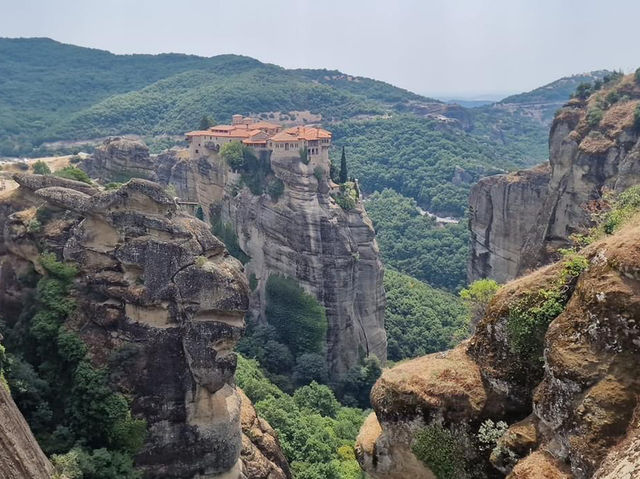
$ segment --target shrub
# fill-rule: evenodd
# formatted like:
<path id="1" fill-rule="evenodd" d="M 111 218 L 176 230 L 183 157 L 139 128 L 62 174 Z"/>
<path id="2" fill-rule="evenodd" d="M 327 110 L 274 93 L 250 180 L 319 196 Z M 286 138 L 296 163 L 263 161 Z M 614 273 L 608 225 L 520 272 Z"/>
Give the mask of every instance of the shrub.
<path id="1" fill-rule="evenodd" d="M 434 474 L 439 479 L 460 479 L 467 477 L 466 464 L 463 443 L 450 431 L 439 425 L 432 425 L 426 427 L 416 434 L 412 447 L 413 452 Z"/>
<path id="2" fill-rule="evenodd" d="M 324 384 L 328 383 L 329 374 L 326 360 L 323 355 L 316 353 L 304 353 L 299 356 L 293 369 L 293 380 L 296 385 L 305 385 L 315 381 Z"/>
<path id="3" fill-rule="evenodd" d="M 254 272 L 249 275 L 249 284 L 251 291 L 255 291 L 258 285 L 258 280 Z"/>
<path id="4" fill-rule="evenodd" d="M 640 83 L 640 68 L 636 69 L 634 76 L 636 83 Z"/>
<path id="5" fill-rule="evenodd" d="M 82 170 L 76 167 L 72 166 L 68 166 L 64 168 L 55 172 L 55 175 L 60 177 L 82 182 L 89 184 L 91 184 L 91 181 L 87 174 Z"/>
<path id="6" fill-rule="evenodd" d="M 28 163 L 24 162 L 18 162 L 17 165 L 18 169 L 23 170 L 21 171 L 26 171 L 30 168 L 29 167 Z"/>
<path id="7" fill-rule="evenodd" d="M 39 219 L 35 218 L 31 220 L 30 220 L 27 226 L 27 232 L 31 233 L 35 233 L 39 232 L 42 228 L 42 224 L 37 220 Z"/>
<path id="8" fill-rule="evenodd" d="M 470 312 L 472 325 L 475 325 L 482 318 L 489 303 L 499 288 L 498 282 L 490 279 L 481 279 L 474 282 L 466 288 L 462 289 L 459 294 L 460 296 L 467 306 Z"/>
<path id="9" fill-rule="evenodd" d="M 606 234 L 612 234 L 624 224 L 640 210 L 640 185 L 635 185 L 622 192 L 614 202 L 612 209 L 605 215 L 602 228 Z"/>
<path id="10" fill-rule="evenodd" d="M 243 146 L 240 142 L 236 141 L 231 141 L 233 142 L 225 143 L 220 149 L 220 155 L 225 162 L 235 171 L 239 170 L 245 167 L 245 158 Z"/>
<path id="11" fill-rule="evenodd" d="M 563 311 L 575 279 L 588 267 L 588 262 L 584 257 L 571 252 L 563 261 L 563 267 L 557 279 L 551 284 L 549 288 L 526 294 L 519 302 L 511 307 L 507 320 L 507 336 L 511 350 L 516 353 L 524 364 L 540 373 L 543 363 L 544 336 L 550 323 Z"/>
<path id="12" fill-rule="evenodd" d="M 496 446 L 497 442 L 508 429 L 507 423 L 503 421 L 499 421 L 496 423 L 490 419 L 486 419 L 480 426 L 477 435 L 477 437 L 481 450 L 491 450 Z"/>
<path id="13" fill-rule="evenodd" d="M 231 223 L 224 222 L 220 219 L 214 219 L 212 226 L 212 233 L 224 243 L 229 253 L 243 264 L 245 264 L 251 259 L 241 248 L 239 244 L 238 238 Z"/>
<path id="14" fill-rule="evenodd" d="M 123 183 L 117 182 L 110 182 L 106 184 L 105 185 L 105 189 L 108 190 L 115 190 L 121 187 Z"/>
<path id="15" fill-rule="evenodd" d="M 575 97 L 583 100 L 588 98 L 591 95 L 592 91 L 592 86 L 590 83 L 584 82 L 577 86 L 576 90 L 574 95 Z"/>
<path id="16" fill-rule="evenodd" d="M 594 127 L 598 126 L 603 117 L 603 111 L 599 107 L 595 106 L 588 111 L 586 119 L 589 126 Z"/>
<path id="17" fill-rule="evenodd" d="M 267 191 L 270 196 L 272 200 L 277 202 L 284 192 L 285 187 L 284 183 L 281 179 L 273 177 L 269 182 L 267 187 Z"/>
<path id="18" fill-rule="evenodd" d="M 340 408 L 340 404 L 335 397 L 334 393 L 325 385 L 321 385 L 314 381 L 308 385 L 301 387 L 295 391 L 293 395 L 294 401 L 299 408 L 304 409 L 308 409 L 321 415 L 334 418 Z"/>
<path id="19" fill-rule="evenodd" d="M 71 164 L 77 164 L 81 162 L 81 157 L 78 155 L 73 155 L 69 160 Z"/>
<path id="20" fill-rule="evenodd" d="M 43 175 L 47 174 L 51 174 L 51 171 L 49 167 L 44 161 L 40 160 L 37 161 L 33 163 L 33 171 L 35 174 L 39 174 Z"/>
<path id="21" fill-rule="evenodd" d="M 324 176 L 324 170 L 322 167 L 318 166 L 317 165 L 314 169 L 314 173 L 313 171 L 314 176 L 318 182 L 319 183 L 323 180 Z"/>

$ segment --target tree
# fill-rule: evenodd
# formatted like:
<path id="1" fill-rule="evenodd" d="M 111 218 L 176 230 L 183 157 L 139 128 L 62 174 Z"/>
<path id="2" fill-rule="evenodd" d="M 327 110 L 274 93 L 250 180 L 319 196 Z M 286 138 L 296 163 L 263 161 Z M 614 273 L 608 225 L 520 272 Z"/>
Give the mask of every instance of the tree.
<path id="1" fill-rule="evenodd" d="M 235 141 L 226 143 L 221 147 L 220 151 L 220 155 L 227 163 L 233 170 L 237 170 L 242 169 L 245 165 L 245 159 L 244 155 L 243 146 L 239 141 Z"/>
<path id="2" fill-rule="evenodd" d="M 40 160 L 37 161 L 33 163 L 33 172 L 36 174 L 40 174 L 42 175 L 47 174 L 51 174 L 51 171 L 49 167 L 44 161 Z"/>
<path id="3" fill-rule="evenodd" d="M 489 279 L 482 279 L 473 282 L 469 287 L 460 291 L 460 296 L 470 310 L 472 328 L 474 327 L 483 316 L 490 301 L 500 287 L 496 281 Z"/>
<path id="4" fill-rule="evenodd" d="M 327 383 L 328 379 L 328 368 L 324 356 L 316 353 L 306 353 L 301 355 L 296 359 L 296 363 L 293 369 L 293 378 L 296 385 L 304 385 L 316 381 L 320 383 Z"/>
<path id="5" fill-rule="evenodd" d="M 343 146 L 340 165 L 339 182 L 343 183 L 347 182 L 348 178 L 347 164 L 346 162 L 345 149 Z"/>
<path id="6" fill-rule="evenodd" d="M 308 409 L 321 415 L 334 418 L 340 408 L 340 404 L 336 399 L 330 388 L 314 381 L 307 385 L 296 390 L 293 396 L 296 405 L 301 409 Z"/>
<path id="7" fill-rule="evenodd" d="M 209 116 L 205 115 L 201 118 L 199 126 L 200 131 L 201 130 L 206 130 L 213 126 L 213 122 L 211 118 Z"/>

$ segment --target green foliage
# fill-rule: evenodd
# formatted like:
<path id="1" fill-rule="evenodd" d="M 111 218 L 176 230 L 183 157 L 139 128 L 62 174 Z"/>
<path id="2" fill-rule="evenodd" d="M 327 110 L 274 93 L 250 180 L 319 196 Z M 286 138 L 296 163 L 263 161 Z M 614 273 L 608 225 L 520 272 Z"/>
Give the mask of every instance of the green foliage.
<path id="1" fill-rule="evenodd" d="M 602 228 L 606 234 L 611 234 L 618 230 L 623 225 L 636 214 L 640 211 L 640 185 L 635 185 L 622 192 L 614 202 L 612 208 L 605 216 L 602 226 Z"/>
<path id="2" fill-rule="evenodd" d="M 53 173 L 57 176 L 69 179 L 86 183 L 91 185 L 91 181 L 87 174 L 82 170 L 76 167 L 72 166 L 68 166 L 64 168 Z"/>
<path id="3" fill-rule="evenodd" d="M 356 407 L 366 408 L 370 407 L 370 392 L 372 387 L 380 376 L 382 371 L 378 358 L 373 355 L 363 359 L 360 363 L 355 365 L 340 378 L 338 382 L 334 387 L 338 396 L 343 404 Z"/>
<path id="4" fill-rule="evenodd" d="M 358 195 L 357 188 L 354 182 L 343 182 L 340 186 L 339 192 L 331 195 L 336 202 L 343 210 L 348 211 L 356 207 Z"/>
<path id="5" fill-rule="evenodd" d="M 258 280 L 254 272 L 249 275 L 249 284 L 251 291 L 255 291 L 258 285 Z"/>
<path id="6" fill-rule="evenodd" d="M 589 126 L 594 127 L 598 126 L 604 115 L 603 111 L 599 107 L 595 106 L 588 110 L 587 115 L 587 122 Z"/>
<path id="7" fill-rule="evenodd" d="M 500 103 L 557 103 L 564 102 L 573 95 L 575 96 L 574 90 L 583 90 L 591 87 L 591 82 L 595 79 L 602 79 L 607 75 L 613 73 L 606 70 L 601 70 L 579 75 L 573 75 L 569 77 L 565 77 L 526 93 L 517 94 L 506 98 L 500 101 Z"/>
<path id="8" fill-rule="evenodd" d="M 42 228 L 42 224 L 38 220 L 37 218 L 32 218 L 34 219 L 30 220 L 27 226 L 27 232 L 31 233 L 35 233 L 40 232 Z"/>
<path id="9" fill-rule="evenodd" d="M 353 450 L 353 444 L 365 416 L 363 410 L 343 407 L 338 404 L 328 388 L 314 383 L 295 392 L 293 397 L 283 392 L 267 379 L 261 371 L 257 361 L 251 360 L 238 356 L 238 365 L 236 373 L 236 381 L 255 405 L 259 415 L 268 421 L 276 431 L 283 451 L 289 462 L 297 478 L 316 478 L 361 479 L 362 475 Z"/>
<path id="10" fill-rule="evenodd" d="M 460 291 L 460 297 L 466 304 L 470 312 L 472 324 L 476 324 L 482 317 L 490 301 L 499 288 L 498 283 L 490 279 L 481 279 L 473 282 L 466 288 Z"/>
<path id="11" fill-rule="evenodd" d="M 387 302 L 385 313 L 385 328 L 387 332 L 388 356 L 394 362 L 452 348 L 459 341 L 468 335 L 468 314 L 461 300 L 452 294 L 437 290 L 411 277 L 386 268 L 384 280 Z"/>
<path id="12" fill-rule="evenodd" d="M 325 385 L 321 385 L 313 380 L 310 384 L 299 388 L 294 392 L 293 397 L 295 404 L 301 409 L 306 409 L 324 416 L 335 418 L 340 408 L 340 405 L 331 389 Z"/>
<path id="13" fill-rule="evenodd" d="M 209 116 L 205 115 L 201 118 L 199 125 L 199 130 L 207 130 L 211 127 L 215 125 L 213 121 Z"/>
<path id="14" fill-rule="evenodd" d="M 386 265 L 435 287 L 456 290 L 466 284 L 466 263 L 468 255 L 468 230 L 465 222 L 438 226 L 434 220 L 426 215 L 422 216 L 418 210 L 416 201 L 405 197 L 389 188 L 371 195 L 366 202 L 366 208 L 369 216 L 372 220 L 377 234 L 377 240 L 383 260 Z"/>
<path id="15" fill-rule="evenodd" d="M 288 346 L 295 357 L 305 353 L 322 351 L 327 331 L 327 322 L 324 309 L 313 296 L 305 292 L 293 279 L 278 275 L 272 275 L 267 279 L 266 290 L 267 299 L 266 308 L 267 321 L 274 326 L 282 342 Z"/>
<path id="16" fill-rule="evenodd" d="M 439 479 L 461 479 L 468 477 L 463 444 L 455 434 L 439 425 L 435 424 L 426 427 L 416 434 L 412 447 L 413 452 L 434 474 Z"/>
<path id="17" fill-rule="evenodd" d="M 284 183 L 281 179 L 273 177 L 268 183 L 267 186 L 267 191 L 270 196 L 272 200 L 277 202 L 284 192 L 285 187 Z"/>
<path id="18" fill-rule="evenodd" d="M 200 220 L 203 221 L 204 221 L 204 213 L 203 209 L 201 205 L 198 205 L 195 211 L 195 217 Z"/>
<path id="19" fill-rule="evenodd" d="M 532 165 L 546 160 L 548 153 L 547 139 L 548 128 L 521 116 L 507 116 L 496 109 L 471 109 L 473 127 L 470 131 L 444 126 L 440 122 L 427 118 L 419 118 L 412 115 L 395 115 L 390 118 L 367 120 L 350 120 L 331 125 L 334 145 L 349 147 L 349 175 L 357 178 L 366 194 L 391 188 L 405 196 L 415 199 L 420 206 L 443 216 L 463 216 L 466 212 L 468 194 L 472 184 L 483 176 Z M 454 181 L 456 171 L 464 171 L 464 181 Z"/>
<path id="20" fill-rule="evenodd" d="M 133 471 L 133 454 L 142 446 L 146 433 L 145 421 L 133 419 L 127 402 L 123 396 L 112 391 L 108 385 L 106 371 L 94 368 L 86 358 L 87 346 L 75 333 L 64 326 L 66 320 L 74 311 L 75 303 L 69 295 L 77 269 L 74 265 L 58 261 L 54 253 L 43 253 L 38 260 L 46 273 L 37 283 L 35 300 L 27 304 L 19 319 L 5 332 L 12 351 L 19 351 L 20 355 L 9 355 L 7 363 L 7 378 L 15 400 L 45 452 L 58 454 L 54 461 L 71 477 L 79 477 L 79 470 L 85 478 L 123 477 L 130 478 L 138 477 Z M 75 444 L 81 445 L 82 449 L 69 452 Z"/>
<path id="21" fill-rule="evenodd" d="M 236 234 L 232 224 L 223 221 L 219 218 L 212 218 L 212 233 L 224 243 L 229 253 L 243 264 L 245 264 L 251 259 L 241 248 Z"/>
<path id="22" fill-rule="evenodd" d="M 235 171 L 242 170 L 245 166 L 245 157 L 244 152 L 245 148 L 241 142 L 237 141 L 231 141 L 233 142 L 225 143 L 220 149 L 220 155 L 223 160 Z"/>
<path id="23" fill-rule="evenodd" d="M 348 179 L 348 174 L 346 158 L 345 153 L 345 148 L 343 145 L 340 162 L 339 178 L 339 182 L 342 184 L 346 183 Z"/>
<path id="24" fill-rule="evenodd" d="M 326 360 L 323 355 L 316 353 L 304 353 L 297 357 L 295 365 L 293 369 L 293 380 L 295 385 L 305 385 L 315 381 L 325 384 L 329 381 L 329 374 Z"/>
<path id="25" fill-rule="evenodd" d="M 309 164 L 308 149 L 306 146 L 299 150 L 299 154 L 301 162 L 306 165 L 307 164 Z"/>
<path id="26" fill-rule="evenodd" d="M 512 351 L 517 354 L 522 363 L 530 368 L 533 373 L 540 373 L 543 363 L 544 338 L 549 325 L 563 310 L 569 298 L 577 277 L 588 267 L 588 261 L 583 257 L 575 253 L 568 253 L 563 261 L 563 267 L 557 279 L 550 285 L 549 289 L 543 289 L 525 294 L 523 298 L 510 307 L 507 322 L 507 334 L 509 345 Z"/>
<path id="27" fill-rule="evenodd" d="M 120 188 L 123 184 L 124 183 L 118 182 L 108 182 L 110 183 L 106 183 L 104 186 L 106 190 L 116 190 Z"/>
<path id="28" fill-rule="evenodd" d="M 40 174 L 42 175 L 47 174 L 51 174 L 51 171 L 49 167 L 44 161 L 40 160 L 39 160 L 35 162 L 34 162 L 33 166 L 32 166 L 34 174 Z"/>

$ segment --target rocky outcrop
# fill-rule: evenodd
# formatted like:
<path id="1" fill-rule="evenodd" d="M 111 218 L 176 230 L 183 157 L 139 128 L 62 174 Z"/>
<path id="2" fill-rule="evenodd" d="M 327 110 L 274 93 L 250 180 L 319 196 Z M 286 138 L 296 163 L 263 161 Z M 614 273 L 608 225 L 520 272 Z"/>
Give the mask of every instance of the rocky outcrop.
<path id="1" fill-rule="evenodd" d="M 589 246 L 581 252 L 589 265 L 574 279 L 567 279 L 568 260 L 553 264 L 509 283 L 501 288 L 490 304 L 473 337 L 452 351 L 434 354 L 407 362 L 385 371 L 372 390 L 371 399 L 379 427 L 372 427 L 373 419 L 367 420 L 358 440 L 358 460 L 373 478 L 394 479 L 408 476 L 402 471 L 408 461 L 419 462 L 417 458 L 398 460 L 399 454 L 409 454 L 417 431 L 427 426 L 441 425 L 463 440 L 466 455 L 455 460 L 470 461 L 476 478 L 485 469 L 488 478 L 500 471 L 512 479 L 634 477 L 638 468 L 638 412 L 640 408 L 640 376 L 637 369 L 640 355 L 640 219 L 636 218 L 620 231 Z M 529 348 L 536 340 L 535 329 L 519 329 L 513 318 L 523 311 L 548 305 L 548 290 L 560 286 L 564 298 L 544 337 L 543 358 Z M 493 451 L 481 448 L 479 427 L 486 419 L 507 421 L 510 425 Z M 523 343 L 515 343 L 513 331 L 529 335 Z"/>
<path id="2" fill-rule="evenodd" d="M 470 282 L 485 276 L 503 282 L 557 258 L 554 252 L 569 244 L 571 235 L 584 232 L 590 225 L 594 205 L 610 191 L 619 192 L 640 181 L 640 132 L 634 125 L 634 113 L 640 101 L 640 87 L 632 76 L 627 76 L 595 93 L 587 100 L 574 99 L 559 111 L 554 120 L 550 134 L 550 169 L 547 174 L 545 167 L 510 175 L 485 178 L 475 185 L 470 196 L 472 249 L 469 271 Z"/>
<path id="3" fill-rule="evenodd" d="M 257 413 L 250 400 L 242 390 L 238 389 L 242 404 L 241 409 L 242 443 L 241 459 L 243 467 L 242 474 L 242 479 L 288 479 L 292 478 L 288 463 L 281 449 L 276 433 L 265 420 L 257 416 Z"/>
<path id="4" fill-rule="evenodd" d="M 22 415 L 16 406 L 7 388 L 0 378 L 0 428 L 0 469 L 3 479 L 48 479 L 53 477 L 54 469 L 40 448 Z"/>
<path id="5" fill-rule="evenodd" d="M 471 281 L 481 278 L 491 278 L 502 284 L 517 276 L 521 268 L 521 250 L 531 229 L 531 218 L 535 218 L 547 193 L 550 173 L 549 165 L 542 165 L 534 169 L 506 175 L 498 175 L 485 178 L 472 187 L 469 200 L 470 210 L 471 255 L 468 275 Z"/>
<path id="6" fill-rule="evenodd" d="M 0 210 L 0 228 L 3 232 L 0 251 L 0 309 L 18 311 L 23 297 L 19 277 L 31 267 L 39 271 L 38 253 L 45 250 L 54 252 L 59 258 L 75 262 L 80 270 L 72 290 L 78 308 L 64 325 L 78 334 L 88 346 L 91 362 L 102 367 L 115 354 L 122 358 L 113 387 L 130 397 L 133 416 L 146 419 L 148 427 L 147 441 L 134 460 L 145 477 L 200 478 L 241 477 L 241 399 L 234 385 L 236 358 L 232 351 L 244 328 L 244 315 L 248 307 L 248 285 L 241 264 L 227 253 L 222 243 L 211 234 L 208 225 L 179 211 L 175 203 L 157 183 L 136 179 L 111 192 L 102 192 L 58 178 L 16 174 L 15 179 L 21 186 L 3 201 Z M 34 229 L 33 220 L 38 208 L 48 210 L 47 220 Z"/>
<path id="7" fill-rule="evenodd" d="M 155 164 L 150 155 L 148 147 L 140 140 L 118 137 L 106 139 L 103 144 L 97 147 L 92 155 L 83 161 L 83 168 L 91 177 L 100 179 L 106 182 L 111 181 L 122 182 L 127 181 L 131 178 L 139 178 L 157 181 L 157 175 L 155 171 Z"/>
<path id="8" fill-rule="evenodd" d="M 341 374 L 357 363 L 363 354 L 373 354 L 382 361 L 386 360 L 386 337 L 383 324 L 385 298 L 382 280 L 383 271 L 372 225 L 360 201 L 351 211 L 344 211 L 330 196 L 327 174 L 329 170 L 328 161 L 315 160 L 304 165 L 297 151 L 289 156 L 271 156 L 270 163 L 273 174 L 284 183 L 284 193 L 276 202 L 267 194 L 255 195 L 246 187 L 241 187 L 240 175 L 231 171 L 215 151 L 206 157 L 190 158 L 184 153 L 173 151 L 159 157 L 158 175 L 163 183 L 174 185 L 180 199 L 202 205 L 206 216 L 212 215 L 231 225 L 237 234 L 240 247 L 251 258 L 245 266 L 248 276 L 255 278 L 257 284 L 251 296 L 251 311 L 256 318 L 264 318 L 266 281 L 271 274 L 281 274 L 294 278 L 318 299 L 325 308 L 329 325 L 327 341 L 328 363 L 332 373 Z M 324 174 L 317 178 L 318 167 Z"/>

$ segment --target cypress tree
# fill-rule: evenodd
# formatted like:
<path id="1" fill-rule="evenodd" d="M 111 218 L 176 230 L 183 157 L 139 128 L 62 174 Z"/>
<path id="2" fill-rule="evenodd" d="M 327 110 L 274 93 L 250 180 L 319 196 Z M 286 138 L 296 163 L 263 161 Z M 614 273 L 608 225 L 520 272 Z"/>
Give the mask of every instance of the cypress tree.
<path id="1" fill-rule="evenodd" d="M 340 167 L 339 180 L 340 183 L 346 183 L 348 178 L 347 166 L 345 154 L 345 149 L 343 146 L 342 151 Z"/>

